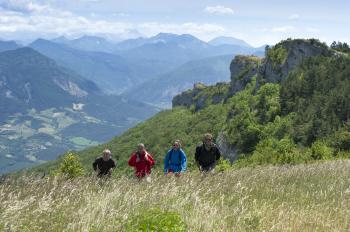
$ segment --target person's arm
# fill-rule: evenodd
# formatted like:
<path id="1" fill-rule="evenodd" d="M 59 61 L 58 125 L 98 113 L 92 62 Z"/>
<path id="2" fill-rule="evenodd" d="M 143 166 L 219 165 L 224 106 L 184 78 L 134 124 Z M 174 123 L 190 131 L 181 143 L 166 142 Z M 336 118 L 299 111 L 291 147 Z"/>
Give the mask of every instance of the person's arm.
<path id="1" fill-rule="evenodd" d="M 170 149 L 166 154 L 164 160 L 164 173 L 168 173 L 169 165 L 169 155 L 171 151 Z"/>
<path id="2" fill-rule="evenodd" d="M 112 168 L 111 166 L 112 169 L 116 168 L 116 162 L 113 160 L 112 159 L 113 164 L 112 162 Z"/>
<path id="3" fill-rule="evenodd" d="M 150 166 L 152 166 L 156 163 L 155 162 L 151 154 L 148 154 L 147 157 L 147 162 L 148 162 Z"/>
<path id="4" fill-rule="evenodd" d="M 195 160 L 198 164 L 200 153 L 200 147 L 198 146 L 196 147 L 195 156 Z"/>
<path id="5" fill-rule="evenodd" d="M 93 170 L 96 171 L 97 171 L 97 167 L 99 158 L 96 158 L 92 165 L 93 166 Z"/>
<path id="6" fill-rule="evenodd" d="M 215 146 L 216 150 L 216 161 L 218 161 L 220 159 L 221 155 L 220 151 L 217 146 Z"/>
<path id="7" fill-rule="evenodd" d="M 185 172 L 187 168 L 187 160 L 185 152 L 182 150 L 180 150 L 181 160 L 181 172 Z"/>
<path id="8" fill-rule="evenodd" d="M 196 147 L 195 157 L 195 161 L 198 168 L 200 168 L 199 160 L 201 147 L 199 146 Z"/>
<path id="9" fill-rule="evenodd" d="M 131 157 L 128 162 L 129 166 L 133 166 L 132 167 L 136 166 L 136 154 L 133 153 L 131 156 Z"/>
<path id="10" fill-rule="evenodd" d="M 108 175 L 112 175 L 111 174 L 113 170 L 116 166 L 115 162 L 113 162 L 115 161 L 111 159 L 112 163 L 111 161 L 111 166 L 109 170 L 108 171 Z"/>

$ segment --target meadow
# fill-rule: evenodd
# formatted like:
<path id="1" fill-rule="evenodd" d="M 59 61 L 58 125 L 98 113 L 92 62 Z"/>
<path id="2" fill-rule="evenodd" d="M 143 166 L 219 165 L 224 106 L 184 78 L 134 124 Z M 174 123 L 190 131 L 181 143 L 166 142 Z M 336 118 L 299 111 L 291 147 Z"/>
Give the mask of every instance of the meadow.
<path id="1" fill-rule="evenodd" d="M 203 175 L 196 171 L 189 172 L 179 178 L 165 176 L 161 173 L 153 173 L 151 182 L 135 180 L 131 172 L 125 176 L 114 173 L 112 178 L 106 180 L 96 179 L 93 175 L 69 179 L 60 176 L 40 177 L 28 174 L 18 177 L 8 177 L 1 180 L 0 189 L 0 231 L 167 231 L 350 231 L 350 160 L 337 160 L 335 161 L 322 161 L 311 164 L 272 166 L 261 166 L 250 168 L 231 169 L 216 173 Z"/>

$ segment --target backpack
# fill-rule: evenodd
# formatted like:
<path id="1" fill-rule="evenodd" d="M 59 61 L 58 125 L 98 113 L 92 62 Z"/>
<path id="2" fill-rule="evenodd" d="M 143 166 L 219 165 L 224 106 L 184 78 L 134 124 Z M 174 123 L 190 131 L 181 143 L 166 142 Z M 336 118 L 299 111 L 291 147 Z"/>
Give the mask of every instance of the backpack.
<path id="1" fill-rule="evenodd" d="M 171 161 L 171 158 L 174 150 L 172 148 L 169 155 L 169 161 Z M 179 156 L 179 161 L 178 165 L 181 165 L 182 161 L 181 163 L 181 153 Z M 179 151 L 180 153 L 180 148 Z"/>

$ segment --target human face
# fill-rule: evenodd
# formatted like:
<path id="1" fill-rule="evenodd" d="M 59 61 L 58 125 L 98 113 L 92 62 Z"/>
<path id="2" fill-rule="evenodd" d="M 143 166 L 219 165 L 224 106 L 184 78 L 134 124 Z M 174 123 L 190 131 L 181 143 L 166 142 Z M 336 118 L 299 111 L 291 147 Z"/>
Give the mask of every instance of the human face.
<path id="1" fill-rule="evenodd" d="M 180 149 L 179 148 L 179 143 L 175 142 L 173 145 L 173 149 L 176 150 Z"/>
<path id="2" fill-rule="evenodd" d="M 141 153 L 144 151 L 144 147 L 142 146 L 137 146 L 137 150 L 140 154 Z"/>
<path id="3" fill-rule="evenodd" d="M 211 146 L 212 144 L 212 138 L 205 138 L 204 142 L 206 146 Z"/>
<path id="4" fill-rule="evenodd" d="M 103 154 L 103 158 L 106 162 L 107 161 L 111 158 L 111 154 L 108 152 L 104 152 Z"/>

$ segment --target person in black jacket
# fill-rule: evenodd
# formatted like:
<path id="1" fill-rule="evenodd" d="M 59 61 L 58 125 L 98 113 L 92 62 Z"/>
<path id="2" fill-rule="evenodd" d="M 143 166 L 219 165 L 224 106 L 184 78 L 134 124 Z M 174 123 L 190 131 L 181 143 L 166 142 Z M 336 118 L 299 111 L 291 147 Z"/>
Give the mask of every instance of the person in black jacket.
<path id="1" fill-rule="evenodd" d="M 202 145 L 196 147 L 195 158 L 195 160 L 200 171 L 203 172 L 214 171 L 217 162 L 220 158 L 221 154 L 219 150 L 216 145 L 216 144 L 213 143 L 213 137 L 211 134 L 207 133 L 204 136 Z"/>
<path id="2" fill-rule="evenodd" d="M 102 157 L 98 157 L 93 163 L 92 166 L 98 177 L 109 176 L 111 176 L 112 171 L 116 166 L 115 162 L 112 158 L 111 160 L 111 152 L 109 149 L 105 149 L 103 152 L 103 153 Z"/>

